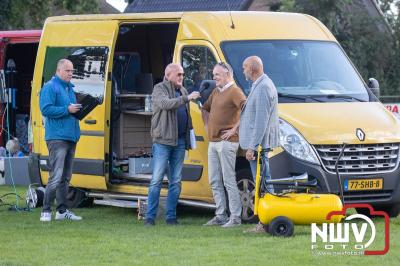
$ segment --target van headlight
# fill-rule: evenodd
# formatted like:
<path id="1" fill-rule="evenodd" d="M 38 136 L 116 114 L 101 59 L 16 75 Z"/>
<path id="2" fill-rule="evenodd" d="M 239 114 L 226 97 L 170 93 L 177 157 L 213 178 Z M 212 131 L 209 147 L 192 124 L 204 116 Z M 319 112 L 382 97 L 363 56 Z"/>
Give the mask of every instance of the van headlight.
<path id="1" fill-rule="evenodd" d="M 310 162 L 315 164 L 319 164 L 319 161 L 315 153 L 315 152 L 311 146 L 304 138 L 295 128 L 285 121 L 279 118 L 280 141 L 280 145 L 289 153 L 293 156 L 299 159 Z"/>

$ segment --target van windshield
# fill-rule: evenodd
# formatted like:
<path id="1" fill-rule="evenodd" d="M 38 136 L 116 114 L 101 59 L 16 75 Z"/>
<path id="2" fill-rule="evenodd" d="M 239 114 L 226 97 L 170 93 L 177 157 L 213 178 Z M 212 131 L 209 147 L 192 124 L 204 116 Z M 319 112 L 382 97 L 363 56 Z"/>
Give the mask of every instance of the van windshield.
<path id="1" fill-rule="evenodd" d="M 297 102 L 302 101 L 306 102 L 311 101 L 323 102 L 340 101 L 369 101 L 369 96 L 364 84 L 360 77 L 339 46 L 335 42 L 312 41 L 294 41 L 290 40 L 280 41 L 269 41 L 262 40 L 258 41 L 239 41 L 225 42 L 221 44 L 225 57 L 234 69 L 235 79 L 238 84 L 247 95 L 251 86 L 250 82 L 246 81 L 242 67 L 242 63 L 245 58 L 252 55 L 256 55 L 260 57 L 264 63 L 264 71 L 273 81 L 279 93 L 279 102 Z"/>

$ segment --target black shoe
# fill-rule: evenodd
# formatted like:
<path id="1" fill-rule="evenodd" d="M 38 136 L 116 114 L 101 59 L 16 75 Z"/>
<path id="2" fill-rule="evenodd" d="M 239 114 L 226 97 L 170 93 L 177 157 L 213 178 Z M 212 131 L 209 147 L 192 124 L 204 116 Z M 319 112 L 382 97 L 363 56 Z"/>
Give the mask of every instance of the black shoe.
<path id="1" fill-rule="evenodd" d="M 167 219 L 166 222 L 167 225 L 178 225 L 179 224 L 177 220 L 178 219 Z"/>
<path id="2" fill-rule="evenodd" d="M 146 219 L 144 226 L 147 227 L 155 226 L 155 223 L 153 219 Z"/>

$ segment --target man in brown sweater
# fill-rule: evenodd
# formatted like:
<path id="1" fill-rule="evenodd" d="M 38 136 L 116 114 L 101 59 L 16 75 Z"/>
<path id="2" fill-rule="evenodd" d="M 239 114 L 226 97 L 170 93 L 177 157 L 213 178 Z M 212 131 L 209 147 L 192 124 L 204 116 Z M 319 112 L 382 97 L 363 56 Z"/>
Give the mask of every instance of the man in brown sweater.
<path id="1" fill-rule="evenodd" d="M 209 180 L 213 193 L 216 208 L 215 217 L 204 225 L 222 225 L 222 227 L 233 227 L 241 224 L 241 202 L 236 180 L 235 170 L 236 154 L 239 146 L 237 130 L 239 125 L 241 110 L 246 100 L 246 98 L 241 89 L 234 85 L 233 78 L 233 72 L 231 66 L 226 63 L 218 63 L 213 70 L 213 77 L 216 82 L 216 87 L 204 105 L 203 110 L 209 114 L 205 120 L 206 127 L 208 128 L 209 145 L 208 152 L 208 168 Z M 229 219 L 227 215 L 226 197 L 224 187 L 228 195 L 229 209 L 231 214 Z"/>

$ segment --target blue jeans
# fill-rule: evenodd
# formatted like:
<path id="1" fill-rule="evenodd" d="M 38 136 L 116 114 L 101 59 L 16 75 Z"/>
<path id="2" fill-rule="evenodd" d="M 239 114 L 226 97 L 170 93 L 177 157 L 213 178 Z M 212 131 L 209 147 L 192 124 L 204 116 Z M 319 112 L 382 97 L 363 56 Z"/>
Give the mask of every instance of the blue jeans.
<path id="1" fill-rule="evenodd" d="M 261 178 L 264 178 L 264 180 L 270 180 L 272 179 L 270 171 L 268 155 L 268 151 L 270 150 L 268 150 L 264 152 L 261 152 L 260 157 L 261 164 L 262 164 L 260 169 L 261 173 Z M 255 183 L 256 175 L 257 159 L 251 161 L 249 161 L 251 170 L 252 172 L 253 180 Z M 274 186 L 270 185 L 267 187 L 269 191 L 273 193 L 273 187 Z M 262 185 L 262 181 L 261 179 L 261 183 Z M 264 166 L 264 167 L 262 166 L 263 164 Z"/>
<path id="2" fill-rule="evenodd" d="M 184 138 L 178 138 L 178 146 L 173 146 L 156 143 L 154 143 L 152 148 L 153 158 L 153 173 L 149 188 L 147 205 L 146 219 L 155 219 L 157 213 L 159 202 L 160 192 L 164 175 L 168 172 L 166 167 L 169 167 L 168 182 L 169 180 L 168 193 L 166 204 L 166 219 L 171 220 L 176 219 L 176 208 L 181 190 L 181 177 L 182 169 L 185 153 L 185 149 L 186 143 Z"/>

